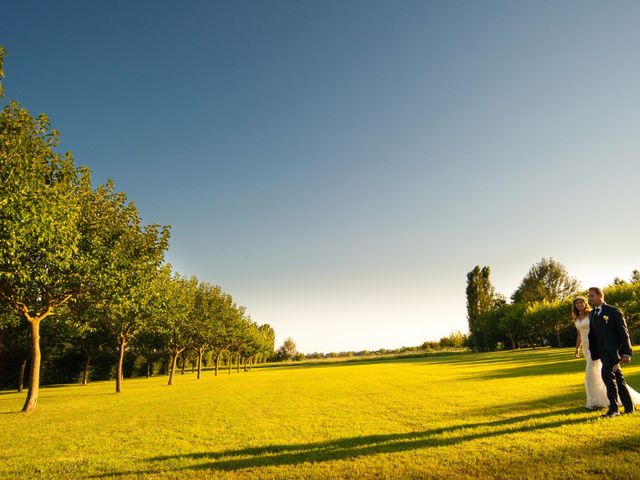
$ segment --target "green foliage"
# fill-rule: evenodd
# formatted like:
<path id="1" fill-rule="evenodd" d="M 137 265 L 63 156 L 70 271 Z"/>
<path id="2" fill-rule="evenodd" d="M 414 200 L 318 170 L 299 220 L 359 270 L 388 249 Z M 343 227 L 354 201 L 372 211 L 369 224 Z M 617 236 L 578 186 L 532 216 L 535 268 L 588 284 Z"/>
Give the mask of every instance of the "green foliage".
<path id="1" fill-rule="evenodd" d="M 196 292 L 198 283 L 195 277 L 188 279 L 181 277 L 178 273 L 171 274 L 171 266 L 167 265 L 159 270 L 152 287 L 155 294 L 155 302 L 148 320 L 143 328 L 147 329 L 157 336 L 170 354 L 178 354 L 187 348 L 191 343 L 194 330 L 193 325 L 198 319 L 195 308 Z"/>
<path id="2" fill-rule="evenodd" d="M 477 266 L 467 274 L 466 300 L 467 298 L 467 318 L 469 326 L 470 336 L 470 343 L 474 345 L 476 349 L 482 351 L 489 348 L 489 339 L 485 338 L 484 331 L 481 327 L 479 318 L 484 314 L 494 309 L 497 304 L 503 303 L 503 298 L 501 294 L 496 294 L 495 289 L 490 280 L 490 268 L 487 266 L 481 268 Z"/>
<path id="3" fill-rule="evenodd" d="M 0 240 L 0 295 L 15 309 L 32 317 L 40 317 L 79 290 L 81 279 L 74 268 L 74 262 L 78 254 L 80 204 L 77 193 L 85 172 L 77 170 L 70 154 L 62 156 L 54 150 L 59 141 L 58 133 L 52 129 L 45 114 L 35 119 L 15 102 L 10 102 L 0 113 Z"/>
<path id="4" fill-rule="evenodd" d="M 551 258 L 547 259 L 543 257 L 540 261 L 533 265 L 512 296 L 513 303 L 530 303 L 542 301 L 553 301 L 566 298 L 576 293 L 579 288 L 579 283 L 576 278 L 571 277 L 565 267 L 560 263 Z"/>
<path id="5" fill-rule="evenodd" d="M 450 334 L 449 336 L 441 338 L 439 342 L 439 346 L 443 348 L 462 348 L 467 346 L 469 340 L 469 336 L 459 331 Z"/>
<path id="6" fill-rule="evenodd" d="M 298 355 L 297 347 L 294 340 L 290 337 L 285 340 L 283 344 L 276 352 L 275 356 L 277 360 L 291 360 L 295 359 Z"/>

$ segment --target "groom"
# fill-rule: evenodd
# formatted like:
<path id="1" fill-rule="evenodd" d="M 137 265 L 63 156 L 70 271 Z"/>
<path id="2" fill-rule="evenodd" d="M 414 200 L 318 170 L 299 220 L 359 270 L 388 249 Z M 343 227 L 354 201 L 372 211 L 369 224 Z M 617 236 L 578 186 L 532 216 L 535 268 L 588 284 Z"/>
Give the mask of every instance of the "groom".
<path id="1" fill-rule="evenodd" d="M 625 364 L 629 362 L 632 355 L 631 343 L 625 319 L 621 311 L 617 308 L 604 303 L 604 294 L 600 288 L 593 287 L 588 290 L 588 301 L 594 308 L 590 315 L 589 346 L 592 360 L 602 359 L 602 378 L 605 384 L 610 405 L 607 413 L 602 417 L 613 417 L 619 415 L 617 401 L 618 395 L 625 409 L 625 414 L 634 413 L 634 406 L 619 364 Z"/>

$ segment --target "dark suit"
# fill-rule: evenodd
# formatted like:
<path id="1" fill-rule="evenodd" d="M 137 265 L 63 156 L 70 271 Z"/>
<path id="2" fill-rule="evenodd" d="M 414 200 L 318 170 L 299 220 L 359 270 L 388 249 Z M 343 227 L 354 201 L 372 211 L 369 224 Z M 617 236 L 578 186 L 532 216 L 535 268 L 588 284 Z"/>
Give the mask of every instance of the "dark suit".
<path id="1" fill-rule="evenodd" d="M 632 356 L 632 349 L 629 334 L 624 316 L 618 308 L 602 303 L 599 316 L 595 314 L 595 308 L 590 314 L 589 347 L 592 360 L 600 359 L 602 363 L 602 378 L 605 384 L 610 405 L 609 411 L 618 411 L 617 398 L 619 397 L 627 412 L 634 411 L 634 406 L 621 370 L 619 365 L 622 355 Z"/>

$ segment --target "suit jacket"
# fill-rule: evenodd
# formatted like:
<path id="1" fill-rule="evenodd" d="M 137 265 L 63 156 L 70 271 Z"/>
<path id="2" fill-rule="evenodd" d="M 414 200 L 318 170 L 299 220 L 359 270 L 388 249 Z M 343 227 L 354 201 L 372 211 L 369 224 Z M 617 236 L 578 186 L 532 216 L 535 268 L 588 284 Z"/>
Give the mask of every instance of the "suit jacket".
<path id="1" fill-rule="evenodd" d="M 632 356 L 632 348 L 626 321 L 620 309 L 610 305 L 602 303 L 600 315 L 595 315 L 595 308 L 590 314 L 589 349 L 593 360 L 599 359 L 616 363 L 620 362 L 622 354 Z"/>

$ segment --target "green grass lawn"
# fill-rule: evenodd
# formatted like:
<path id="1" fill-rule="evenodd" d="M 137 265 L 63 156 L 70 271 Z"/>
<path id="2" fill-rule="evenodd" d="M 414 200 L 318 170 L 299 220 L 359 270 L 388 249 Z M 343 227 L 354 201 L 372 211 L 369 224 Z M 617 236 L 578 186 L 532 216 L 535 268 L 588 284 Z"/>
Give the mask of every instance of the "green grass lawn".
<path id="1" fill-rule="evenodd" d="M 114 394 L 114 382 L 99 382 L 85 386 L 42 388 L 36 413 L 19 414 L 25 395 L 0 391 L 0 478 L 267 478 L 564 478 L 640 478 L 640 415 L 603 419 L 584 408 L 583 371 L 585 361 L 572 358 L 572 349 L 460 354 L 419 358 L 255 369 L 250 373 L 223 373 L 218 377 L 207 371 L 199 382 L 193 374 L 179 375 L 173 388 L 165 385 L 167 377 L 125 380 L 123 395 Z M 640 361 L 624 368 L 630 384 L 640 390 Z"/>

